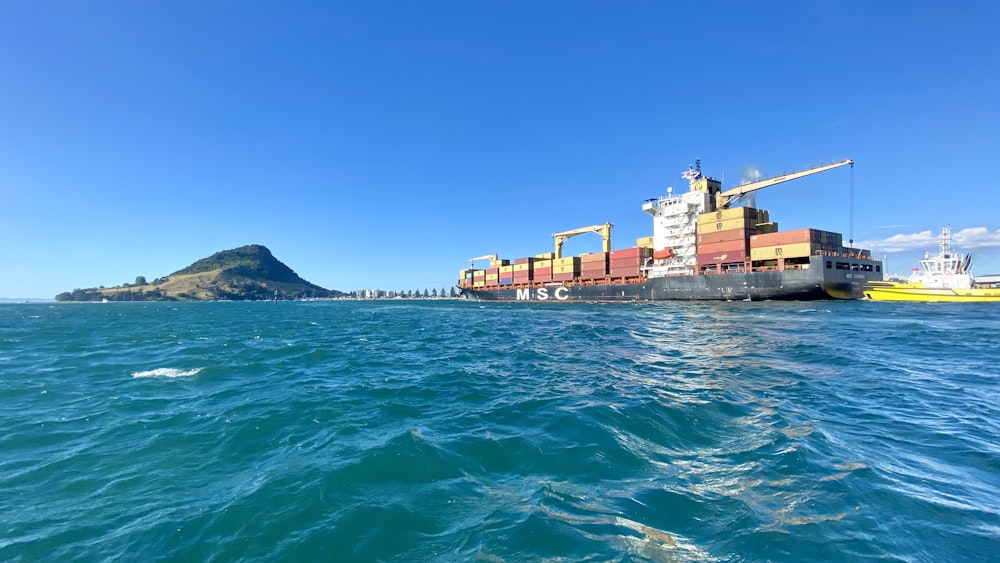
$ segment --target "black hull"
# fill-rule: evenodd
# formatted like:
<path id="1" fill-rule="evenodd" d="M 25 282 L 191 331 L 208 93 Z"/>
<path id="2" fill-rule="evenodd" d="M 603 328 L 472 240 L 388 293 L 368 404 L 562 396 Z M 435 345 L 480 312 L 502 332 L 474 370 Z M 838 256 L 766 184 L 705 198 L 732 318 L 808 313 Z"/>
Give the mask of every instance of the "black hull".
<path id="1" fill-rule="evenodd" d="M 526 287 L 496 288 L 460 288 L 461 296 L 467 299 L 489 301 L 549 301 L 570 302 L 615 301 L 724 300 L 732 301 L 753 300 L 800 300 L 863 299 L 862 288 L 866 282 L 882 280 L 881 261 L 837 257 L 813 256 L 808 268 L 735 273 L 676 276 L 649 279 L 639 283 L 629 283 L 586 285 L 554 282 L 550 284 Z"/>

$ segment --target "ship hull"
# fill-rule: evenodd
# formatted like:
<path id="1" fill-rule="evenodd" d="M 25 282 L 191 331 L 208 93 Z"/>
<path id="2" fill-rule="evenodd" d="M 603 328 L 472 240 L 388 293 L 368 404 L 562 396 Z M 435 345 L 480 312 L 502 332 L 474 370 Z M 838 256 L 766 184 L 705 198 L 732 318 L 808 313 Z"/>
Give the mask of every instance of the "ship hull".
<path id="1" fill-rule="evenodd" d="M 880 262 L 853 258 L 849 262 L 822 256 L 815 256 L 810 259 L 809 268 L 730 273 L 658 277 L 634 283 L 584 284 L 557 283 L 513 288 L 461 288 L 461 296 L 467 299 L 489 301 L 544 301 L 573 302 L 610 301 L 633 302 L 637 301 L 704 300 L 793 300 L 862 299 L 865 282 L 881 279 Z M 848 264 L 846 268 L 834 267 L 833 260 L 840 261 L 838 265 Z"/>
<path id="2" fill-rule="evenodd" d="M 867 284 L 863 290 L 864 296 L 873 301 L 916 302 L 1000 302 L 1000 289 L 974 288 L 966 289 L 928 288 L 918 283 L 894 282 L 877 282 Z"/>

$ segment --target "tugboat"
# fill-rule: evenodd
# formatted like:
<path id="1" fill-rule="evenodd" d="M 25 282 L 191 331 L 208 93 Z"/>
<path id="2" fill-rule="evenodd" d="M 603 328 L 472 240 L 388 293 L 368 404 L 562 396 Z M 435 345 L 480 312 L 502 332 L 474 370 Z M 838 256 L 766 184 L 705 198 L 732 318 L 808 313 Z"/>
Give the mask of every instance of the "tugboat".
<path id="1" fill-rule="evenodd" d="M 939 239 L 940 250 L 936 255 L 925 253 L 925 258 L 920 261 L 921 269 L 915 269 L 912 275 L 905 281 L 868 281 L 862 290 L 866 298 L 875 301 L 962 302 L 1000 302 L 1000 288 L 975 288 L 975 278 L 969 271 L 971 263 L 971 255 L 951 251 L 951 226 L 942 227 Z"/>

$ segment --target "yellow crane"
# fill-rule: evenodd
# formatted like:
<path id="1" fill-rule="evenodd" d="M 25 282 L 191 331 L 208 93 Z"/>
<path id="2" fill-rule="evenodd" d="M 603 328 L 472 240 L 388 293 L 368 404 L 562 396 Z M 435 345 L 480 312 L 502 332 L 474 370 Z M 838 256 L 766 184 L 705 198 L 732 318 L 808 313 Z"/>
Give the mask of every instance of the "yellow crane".
<path id="1" fill-rule="evenodd" d="M 474 266 L 475 261 L 482 260 L 489 260 L 493 263 L 499 260 L 498 254 L 492 254 L 486 255 L 476 257 L 470 259 L 470 269 L 475 267 Z"/>
<path id="2" fill-rule="evenodd" d="M 746 194 L 777 184 L 847 165 L 853 166 L 854 161 L 849 159 L 825 165 L 806 169 L 762 180 L 741 185 L 725 191 L 716 192 L 716 209 L 722 209 L 727 208 L 730 204 Z"/>
<path id="3" fill-rule="evenodd" d="M 607 224 L 580 228 L 552 234 L 555 239 L 555 258 L 558 259 L 562 257 L 562 246 L 567 239 L 580 234 L 595 232 L 601 235 L 603 242 L 603 252 L 610 252 L 611 245 L 610 238 L 610 231 L 614 224 L 606 223 Z"/>

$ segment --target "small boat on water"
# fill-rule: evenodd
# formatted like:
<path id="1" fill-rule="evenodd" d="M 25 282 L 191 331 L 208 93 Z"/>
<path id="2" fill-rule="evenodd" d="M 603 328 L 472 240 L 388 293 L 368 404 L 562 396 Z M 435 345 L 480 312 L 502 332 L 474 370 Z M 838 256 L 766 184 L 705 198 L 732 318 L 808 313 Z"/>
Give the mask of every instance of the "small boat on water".
<path id="1" fill-rule="evenodd" d="M 913 274 L 905 281 L 868 281 L 863 287 L 863 293 L 866 298 L 874 301 L 961 302 L 1000 302 L 1000 288 L 975 288 L 975 278 L 969 271 L 971 264 L 971 255 L 953 252 L 951 248 L 951 226 L 942 227 L 939 239 L 940 249 L 936 255 L 925 253 L 925 258 L 920 261 L 921 269 L 915 269 Z"/>

